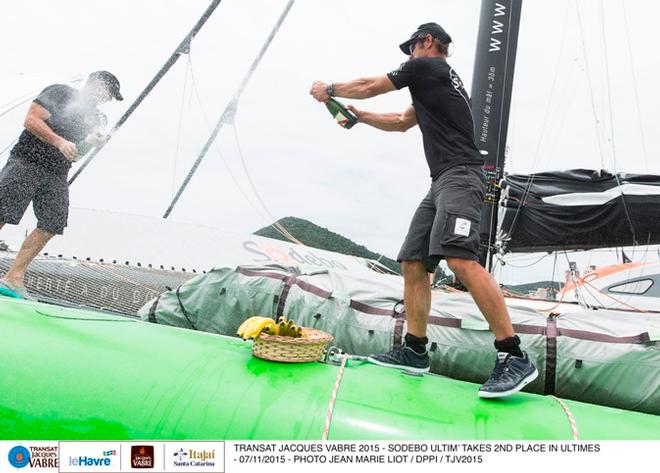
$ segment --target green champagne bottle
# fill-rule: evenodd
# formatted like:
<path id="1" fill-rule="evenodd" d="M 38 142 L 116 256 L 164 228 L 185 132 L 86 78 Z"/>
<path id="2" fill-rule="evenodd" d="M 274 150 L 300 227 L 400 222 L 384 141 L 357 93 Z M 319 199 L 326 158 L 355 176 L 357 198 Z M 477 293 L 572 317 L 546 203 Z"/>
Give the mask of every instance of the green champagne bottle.
<path id="1" fill-rule="evenodd" d="M 88 153 L 92 147 L 93 146 L 87 143 L 84 140 L 77 143 L 76 146 L 78 152 L 78 156 L 81 157 Z"/>
<path id="2" fill-rule="evenodd" d="M 334 98 L 330 98 L 325 104 L 327 108 L 335 120 L 344 128 L 349 129 L 354 126 L 358 122 L 357 117 L 340 102 Z"/>

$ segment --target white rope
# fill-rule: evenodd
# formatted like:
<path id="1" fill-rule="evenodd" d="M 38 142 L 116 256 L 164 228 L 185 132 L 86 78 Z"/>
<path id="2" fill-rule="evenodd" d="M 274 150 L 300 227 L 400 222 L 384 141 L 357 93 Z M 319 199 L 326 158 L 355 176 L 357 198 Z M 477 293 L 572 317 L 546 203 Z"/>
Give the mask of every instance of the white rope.
<path id="1" fill-rule="evenodd" d="M 327 441 L 328 439 L 331 422 L 337 395 L 343 376 L 344 370 L 349 356 L 342 356 L 342 360 L 335 382 L 331 395 L 326 417 L 326 420 L 323 432 L 322 440 Z"/>
<path id="2" fill-rule="evenodd" d="M 559 403 L 567 417 L 570 425 L 573 438 L 573 440 L 579 440 L 579 434 L 574 416 L 566 404 L 562 400 L 557 397 L 553 395 L 549 395 L 549 397 Z"/>

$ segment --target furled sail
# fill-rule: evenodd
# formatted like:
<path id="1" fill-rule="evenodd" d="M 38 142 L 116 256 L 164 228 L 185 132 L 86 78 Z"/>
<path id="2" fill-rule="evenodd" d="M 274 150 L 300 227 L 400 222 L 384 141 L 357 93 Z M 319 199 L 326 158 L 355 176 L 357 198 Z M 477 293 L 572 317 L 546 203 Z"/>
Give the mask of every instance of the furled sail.
<path id="1" fill-rule="evenodd" d="M 660 176 L 645 174 L 612 173 L 582 169 L 565 170 L 527 175 L 507 175 L 502 183 L 504 188 L 499 213 L 498 244 L 502 252 L 528 252 L 602 248 L 624 246 L 656 244 L 660 243 Z"/>

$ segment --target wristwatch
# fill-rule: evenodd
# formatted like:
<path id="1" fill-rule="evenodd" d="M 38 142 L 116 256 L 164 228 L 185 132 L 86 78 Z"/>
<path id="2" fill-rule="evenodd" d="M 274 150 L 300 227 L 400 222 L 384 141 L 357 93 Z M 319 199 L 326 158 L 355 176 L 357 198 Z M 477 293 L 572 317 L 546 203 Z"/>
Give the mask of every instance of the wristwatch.
<path id="1" fill-rule="evenodd" d="M 332 83 L 327 87 L 326 92 L 329 97 L 331 97 L 335 96 L 335 92 L 334 83 Z"/>

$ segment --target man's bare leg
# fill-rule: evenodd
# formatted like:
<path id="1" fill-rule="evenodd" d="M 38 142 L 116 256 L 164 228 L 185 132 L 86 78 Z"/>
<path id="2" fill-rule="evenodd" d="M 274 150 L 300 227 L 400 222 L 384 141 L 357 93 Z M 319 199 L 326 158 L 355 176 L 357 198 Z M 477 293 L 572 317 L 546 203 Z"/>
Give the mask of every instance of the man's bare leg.
<path id="1" fill-rule="evenodd" d="M 41 251 L 54 235 L 36 227 L 24 241 L 10 269 L 3 278 L 10 286 L 20 288 L 24 286 L 24 280 L 27 269 L 29 265 L 33 260 Z"/>
<path id="2" fill-rule="evenodd" d="M 401 264 L 404 277 L 404 300 L 408 330 L 405 336 L 405 345 L 395 348 L 388 353 L 368 356 L 368 361 L 383 366 L 402 369 L 417 373 L 427 373 L 430 369 L 430 361 L 426 346 L 428 342 L 426 331 L 430 309 L 431 299 L 430 283 L 428 273 L 423 263 L 419 261 L 403 261 Z"/>
<path id="3" fill-rule="evenodd" d="M 408 326 L 408 333 L 420 338 L 426 336 L 427 326 L 431 303 L 431 291 L 429 281 L 428 273 L 424 265 L 421 261 L 403 261 L 401 264 L 404 280 L 404 301 L 406 312 L 406 318 Z"/>
<path id="4" fill-rule="evenodd" d="M 476 261 L 459 258 L 448 257 L 447 262 L 451 271 L 455 273 L 466 287 L 489 324 L 497 340 L 501 340 L 515 336 L 508 310 L 502 293 L 497 283 L 491 274 Z"/>

